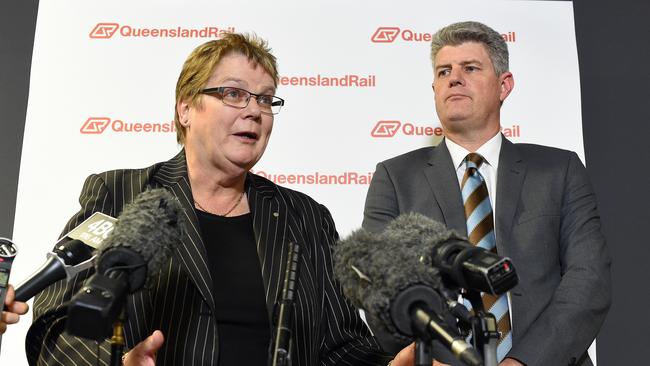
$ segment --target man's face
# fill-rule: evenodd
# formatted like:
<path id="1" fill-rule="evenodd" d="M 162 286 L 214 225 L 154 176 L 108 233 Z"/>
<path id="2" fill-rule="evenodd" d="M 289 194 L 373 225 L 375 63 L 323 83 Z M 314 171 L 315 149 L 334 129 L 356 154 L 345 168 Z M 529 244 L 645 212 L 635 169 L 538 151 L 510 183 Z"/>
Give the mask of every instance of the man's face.
<path id="1" fill-rule="evenodd" d="M 247 107 L 242 109 L 226 105 L 217 97 L 204 94 L 201 97 L 201 108 L 183 102 L 179 104 L 179 115 L 181 115 L 181 122 L 187 128 L 185 145 L 187 149 L 193 151 L 195 157 L 206 163 L 226 171 L 237 169 L 249 170 L 261 157 L 267 145 L 273 126 L 273 115 L 262 112 L 255 98 L 251 98 Z M 205 87 L 235 87 L 259 94 L 273 95 L 275 91 L 274 80 L 264 69 L 241 54 L 233 53 L 223 57 L 215 68 Z"/>
<path id="2" fill-rule="evenodd" d="M 445 46 L 439 50 L 435 58 L 434 80 L 433 85 L 435 100 L 436 111 L 446 134 L 456 135 L 493 134 L 499 130 L 499 112 L 501 103 L 507 96 L 512 88 L 512 75 L 509 71 L 501 75 L 496 75 L 489 55 L 484 45 L 476 42 L 467 42 L 456 46 Z"/>

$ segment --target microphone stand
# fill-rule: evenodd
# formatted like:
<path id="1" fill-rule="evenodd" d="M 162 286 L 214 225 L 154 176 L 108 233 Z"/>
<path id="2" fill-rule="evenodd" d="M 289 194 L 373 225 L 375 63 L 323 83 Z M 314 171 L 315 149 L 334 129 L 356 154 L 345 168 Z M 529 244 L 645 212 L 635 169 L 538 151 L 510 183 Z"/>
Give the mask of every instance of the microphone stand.
<path id="1" fill-rule="evenodd" d="M 278 310 L 277 324 L 273 341 L 269 356 L 269 366 L 292 366 L 291 352 L 292 346 L 292 333 L 293 313 L 299 270 L 300 246 L 298 243 L 289 242 L 287 260 L 282 292 L 282 297 L 276 310 Z"/>
<path id="2" fill-rule="evenodd" d="M 431 286 L 419 284 L 410 286 L 400 292 L 392 301 L 390 307 L 390 316 L 395 326 L 400 333 L 415 339 L 416 347 L 414 356 L 416 366 L 430 366 L 432 361 L 432 340 L 438 341 L 452 352 L 455 356 L 468 365 L 479 366 L 485 366 L 477 351 L 470 346 L 458 333 L 454 326 L 447 324 L 443 302 L 439 294 Z"/>
<path id="3" fill-rule="evenodd" d="M 125 346 L 124 331 L 125 312 L 123 307 L 120 313 L 113 326 L 113 334 L 110 341 L 111 347 L 111 353 L 110 366 L 121 366 L 124 347 Z"/>
<path id="4" fill-rule="evenodd" d="M 414 366 L 429 366 L 433 363 L 432 348 L 431 341 L 420 337 L 415 341 L 415 359 Z"/>
<path id="5" fill-rule="evenodd" d="M 480 293 L 476 291 L 467 291 L 464 295 L 470 302 L 474 310 L 474 315 L 470 317 L 469 321 L 472 332 L 472 346 L 481 352 L 485 366 L 497 366 L 497 345 L 499 338 L 499 334 L 497 330 L 497 321 L 493 314 L 485 312 Z"/>

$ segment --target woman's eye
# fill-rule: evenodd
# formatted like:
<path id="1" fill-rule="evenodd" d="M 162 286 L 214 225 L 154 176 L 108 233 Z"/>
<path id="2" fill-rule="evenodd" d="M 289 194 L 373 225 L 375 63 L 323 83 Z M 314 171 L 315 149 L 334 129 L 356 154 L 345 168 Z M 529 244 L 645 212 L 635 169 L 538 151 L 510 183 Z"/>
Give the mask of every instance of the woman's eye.
<path id="1" fill-rule="evenodd" d="M 273 97 L 271 96 L 263 95 L 258 97 L 258 103 L 260 103 L 266 105 L 271 105 Z"/>
<path id="2" fill-rule="evenodd" d="M 225 91 L 224 95 L 229 98 L 238 99 L 240 96 L 240 92 L 237 90 L 231 89 Z"/>

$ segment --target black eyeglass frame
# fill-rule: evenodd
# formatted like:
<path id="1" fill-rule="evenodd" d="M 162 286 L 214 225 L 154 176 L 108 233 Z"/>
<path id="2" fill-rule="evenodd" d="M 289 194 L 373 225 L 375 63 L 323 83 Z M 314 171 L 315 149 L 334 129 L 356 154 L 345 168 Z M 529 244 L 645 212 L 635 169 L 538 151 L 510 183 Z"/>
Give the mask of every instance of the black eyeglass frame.
<path id="1" fill-rule="evenodd" d="M 255 97 L 255 98 L 259 106 L 259 97 L 272 97 L 272 102 L 270 106 L 271 110 L 270 114 L 275 115 L 279 113 L 280 109 L 274 113 L 272 107 L 279 106 L 280 108 L 285 105 L 285 100 L 279 97 L 274 95 L 264 94 L 257 94 L 241 88 L 226 86 L 219 87 L 207 88 L 201 90 L 200 93 L 218 97 L 222 102 L 225 105 L 236 108 L 243 109 L 247 107 L 250 102 L 251 97 Z M 249 95 L 246 99 L 246 104 L 242 107 L 226 103 L 223 96 L 225 89 L 233 89 L 244 92 Z M 269 114 L 265 111 L 262 111 L 262 113 Z"/>

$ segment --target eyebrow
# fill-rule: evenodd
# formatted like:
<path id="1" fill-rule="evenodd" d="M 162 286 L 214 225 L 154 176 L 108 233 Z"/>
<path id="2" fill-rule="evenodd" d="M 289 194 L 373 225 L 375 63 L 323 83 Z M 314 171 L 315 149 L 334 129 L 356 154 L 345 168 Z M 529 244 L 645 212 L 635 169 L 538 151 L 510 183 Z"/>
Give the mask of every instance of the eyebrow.
<path id="1" fill-rule="evenodd" d="M 247 83 L 243 80 L 235 77 L 226 77 L 225 79 L 221 80 L 219 80 L 219 83 L 229 82 L 233 82 L 246 85 L 247 87 Z"/>
<path id="2" fill-rule="evenodd" d="M 245 88 L 249 87 L 247 82 L 242 79 L 241 79 L 234 77 L 227 77 L 218 83 L 233 82 L 240 84 L 244 84 Z M 257 94 L 265 94 L 269 93 L 274 95 L 276 91 L 276 87 L 270 85 L 268 86 L 263 87 L 262 92 Z"/>
<path id="3" fill-rule="evenodd" d="M 460 62 L 460 66 L 464 66 L 472 64 L 477 64 L 480 66 L 482 66 L 482 62 L 476 59 L 472 59 L 468 60 Z M 451 63 L 446 63 L 448 64 L 437 65 L 435 69 L 436 71 L 442 68 L 447 68 L 451 67 Z"/>

